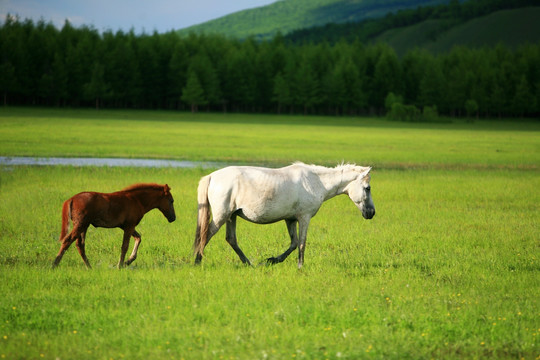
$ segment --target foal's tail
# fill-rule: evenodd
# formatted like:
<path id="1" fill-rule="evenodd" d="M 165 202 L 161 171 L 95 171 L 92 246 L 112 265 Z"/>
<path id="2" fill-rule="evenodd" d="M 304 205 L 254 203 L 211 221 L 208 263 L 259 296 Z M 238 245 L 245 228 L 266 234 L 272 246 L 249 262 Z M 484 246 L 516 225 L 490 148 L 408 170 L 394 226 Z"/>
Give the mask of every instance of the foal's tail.
<path id="1" fill-rule="evenodd" d="M 67 235 L 69 223 L 69 219 L 71 218 L 72 200 L 71 197 L 63 203 L 62 212 L 62 223 L 61 234 L 59 240 L 60 241 L 62 241 L 65 236 Z"/>
<path id="2" fill-rule="evenodd" d="M 194 244 L 193 246 L 194 254 L 201 258 L 203 250 L 206 245 L 208 241 L 208 232 L 210 220 L 210 207 L 208 197 L 208 189 L 210 182 L 210 177 L 209 175 L 202 178 L 199 183 L 198 190 L 198 211 L 197 226 Z"/>

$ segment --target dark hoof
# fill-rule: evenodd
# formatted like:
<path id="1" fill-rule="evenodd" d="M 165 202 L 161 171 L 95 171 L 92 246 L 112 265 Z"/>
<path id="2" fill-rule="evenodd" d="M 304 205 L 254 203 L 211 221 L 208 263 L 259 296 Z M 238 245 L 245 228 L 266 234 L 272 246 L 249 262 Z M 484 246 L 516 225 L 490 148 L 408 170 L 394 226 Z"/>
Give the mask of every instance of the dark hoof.
<path id="1" fill-rule="evenodd" d="M 275 257 L 272 257 L 267 259 L 267 264 L 272 265 L 279 263 L 280 263 L 279 259 Z"/>

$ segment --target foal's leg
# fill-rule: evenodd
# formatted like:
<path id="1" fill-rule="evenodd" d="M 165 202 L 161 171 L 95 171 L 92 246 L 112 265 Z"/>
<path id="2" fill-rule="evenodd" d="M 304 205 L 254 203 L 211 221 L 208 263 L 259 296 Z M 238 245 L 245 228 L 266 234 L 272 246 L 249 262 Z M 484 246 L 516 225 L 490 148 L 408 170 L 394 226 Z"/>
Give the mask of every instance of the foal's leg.
<path id="1" fill-rule="evenodd" d="M 134 239 L 135 245 L 134 243 L 134 247 L 129 259 L 127 260 L 126 265 L 130 265 L 137 257 L 138 248 L 141 242 L 141 236 L 138 232 L 134 230 L 132 235 Z"/>
<path id="2" fill-rule="evenodd" d="M 298 267 L 299 269 L 302 268 L 304 260 L 304 253 L 307 236 L 307 230 L 309 225 L 310 219 L 311 218 L 302 218 L 304 219 L 299 219 L 299 247 L 298 245 L 299 250 Z"/>
<path id="3" fill-rule="evenodd" d="M 244 254 L 237 244 L 236 229 L 236 215 L 234 215 L 226 222 L 226 240 L 231 246 L 233 248 L 244 264 L 251 265 L 249 260 Z"/>
<path id="4" fill-rule="evenodd" d="M 85 239 L 86 231 L 84 231 L 80 233 L 80 234 L 77 238 L 76 246 L 87 268 L 91 268 L 91 266 L 87 258 L 85 251 Z"/>
<path id="5" fill-rule="evenodd" d="M 65 252 L 73 242 L 75 240 L 70 232 L 62 241 L 62 243 L 59 251 L 52 265 L 52 268 L 56 268 L 60 262 Z"/>
<path id="6" fill-rule="evenodd" d="M 52 265 L 52 269 L 53 268 L 57 267 L 61 260 L 64 254 L 73 242 L 80 236 L 81 230 L 79 226 L 75 225 L 70 233 L 67 234 L 61 241 L 61 246 L 56 258 Z"/>
<path id="7" fill-rule="evenodd" d="M 128 250 L 130 238 L 132 235 L 134 231 L 134 227 L 130 227 L 125 229 L 124 230 L 123 241 L 121 249 L 121 254 L 118 266 L 119 269 L 125 266 L 124 263 L 125 256 Z"/>
<path id="8" fill-rule="evenodd" d="M 296 220 L 285 220 L 290 238 L 291 239 L 291 243 L 288 249 L 282 254 L 276 257 L 267 258 L 267 262 L 270 264 L 274 264 L 282 262 L 289 256 L 291 252 L 295 250 L 298 246 L 297 223 L 299 222 Z"/>

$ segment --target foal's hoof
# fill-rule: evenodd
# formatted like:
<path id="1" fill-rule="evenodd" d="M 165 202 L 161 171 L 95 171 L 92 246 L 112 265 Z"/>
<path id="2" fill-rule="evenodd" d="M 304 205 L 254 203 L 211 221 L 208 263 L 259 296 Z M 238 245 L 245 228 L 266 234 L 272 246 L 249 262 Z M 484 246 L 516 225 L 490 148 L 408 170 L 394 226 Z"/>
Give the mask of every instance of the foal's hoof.
<path id="1" fill-rule="evenodd" d="M 272 265 L 276 264 L 280 262 L 278 258 L 274 257 L 272 257 L 267 259 L 267 264 Z"/>

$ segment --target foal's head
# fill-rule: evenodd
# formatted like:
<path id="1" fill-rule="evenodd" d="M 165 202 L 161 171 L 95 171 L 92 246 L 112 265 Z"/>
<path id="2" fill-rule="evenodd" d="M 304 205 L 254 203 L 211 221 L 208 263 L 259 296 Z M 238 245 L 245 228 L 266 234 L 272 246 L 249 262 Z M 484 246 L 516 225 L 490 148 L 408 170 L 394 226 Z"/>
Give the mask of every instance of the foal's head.
<path id="1" fill-rule="evenodd" d="M 375 214 L 375 207 L 371 195 L 370 179 L 370 175 L 371 167 L 361 168 L 361 171 L 357 171 L 358 175 L 356 179 L 351 182 L 346 188 L 346 192 L 351 200 L 352 200 L 362 213 L 363 217 L 366 219 L 372 219 Z"/>
<path id="2" fill-rule="evenodd" d="M 176 218 L 175 212 L 173 204 L 174 200 L 170 192 L 170 188 L 166 183 L 163 187 L 163 193 L 160 199 L 158 204 L 158 208 L 167 219 L 169 222 L 173 222 Z"/>

